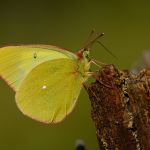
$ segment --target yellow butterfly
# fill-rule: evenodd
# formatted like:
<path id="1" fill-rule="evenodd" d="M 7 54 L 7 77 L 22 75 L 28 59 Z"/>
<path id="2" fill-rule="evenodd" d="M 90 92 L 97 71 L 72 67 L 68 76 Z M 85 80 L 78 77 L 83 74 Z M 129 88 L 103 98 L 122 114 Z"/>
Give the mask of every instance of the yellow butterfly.
<path id="1" fill-rule="evenodd" d="M 28 45 L 12 46 L 8 46 L 0 48 L 0 77 L 4 79 L 16 93 L 15 97 L 18 108 L 26 115 L 36 120 L 46 123 L 56 123 L 61 121 L 72 111 L 74 107 L 81 90 L 82 84 L 88 79 L 91 62 L 89 55 L 89 46 L 94 43 L 96 40 L 104 34 L 100 34 L 100 35 L 90 42 L 83 48 L 75 54 L 71 52 L 56 46 L 48 45 Z"/>

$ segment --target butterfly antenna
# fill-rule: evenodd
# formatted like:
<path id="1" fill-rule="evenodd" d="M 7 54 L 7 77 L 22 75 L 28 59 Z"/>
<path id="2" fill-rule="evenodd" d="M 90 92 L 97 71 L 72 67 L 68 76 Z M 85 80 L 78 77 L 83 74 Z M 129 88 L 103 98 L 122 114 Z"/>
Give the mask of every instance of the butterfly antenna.
<path id="1" fill-rule="evenodd" d="M 118 59 L 106 46 L 102 43 L 99 41 L 95 41 L 102 46 L 108 53 L 116 59 Z"/>
<path id="2" fill-rule="evenodd" d="M 80 49 L 84 49 L 82 50 L 86 49 L 87 46 L 90 42 L 94 34 L 95 30 L 96 29 L 92 29 L 88 36 L 87 40 L 85 41 L 84 46 Z"/>
<path id="3" fill-rule="evenodd" d="M 84 47 L 84 49 L 87 49 L 91 50 L 91 48 L 90 49 L 88 48 L 93 46 L 92 45 L 96 42 L 97 42 L 97 41 L 100 37 L 104 36 L 104 33 L 101 33 L 99 34 L 92 40 L 87 43 Z"/>

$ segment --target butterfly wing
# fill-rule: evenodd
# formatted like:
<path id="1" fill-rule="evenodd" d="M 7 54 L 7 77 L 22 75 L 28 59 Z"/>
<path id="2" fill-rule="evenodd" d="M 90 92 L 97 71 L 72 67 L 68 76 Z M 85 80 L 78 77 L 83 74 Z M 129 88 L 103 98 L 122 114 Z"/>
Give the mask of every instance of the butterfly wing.
<path id="1" fill-rule="evenodd" d="M 72 110 L 79 95 L 81 88 L 82 84 L 81 83 L 82 78 L 80 74 L 77 71 L 78 66 L 76 61 L 73 61 L 69 59 L 55 59 L 57 60 L 53 60 L 45 62 L 41 64 L 36 67 L 30 72 L 22 83 L 19 89 L 16 94 L 16 102 L 20 110 L 26 115 L 32 118 L 41 122 L 48 123 L 55 123 L 59 122 L 65 118 L 65 116 L 69 114 Z"/>
<path id="2" fill-rule="evenodd" d="M 74 54 L 63 49 L 59 48 L 55 46 L 47 45 L 31 45 L 27 46 L 23 45 L 25 46 L 9 46 L 0 48 L 0 77 L 6 81 L 14 90 L 15 91 L 17 91 L 21 83 L 28 73 L 36 66 L 46 61 L 61 58 L 67 58 L 71 59 L 75 58 L 75 55 Z"/>

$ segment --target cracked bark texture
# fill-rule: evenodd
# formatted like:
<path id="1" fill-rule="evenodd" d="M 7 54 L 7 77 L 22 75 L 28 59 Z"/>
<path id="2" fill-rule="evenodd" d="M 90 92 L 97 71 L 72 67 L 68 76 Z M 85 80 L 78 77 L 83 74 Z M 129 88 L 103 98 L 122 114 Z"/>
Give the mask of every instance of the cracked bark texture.
<path id="1" fill-rule="evenodd" d="M 95 82 L 90 85 L 88 89 L 88 93 L 91 101 L 92 111 L 91 109 L 92 118 L 95 124 L 96 128 L 96 133 L 99 145 L 100 150 L 150 150 L 150 70 L 142 70 L 139 74 L 135 75 L 126 70 L 122 71 L 118 70 L 112 65 L 105 65 L 97 74 L 97 78 Z"/>

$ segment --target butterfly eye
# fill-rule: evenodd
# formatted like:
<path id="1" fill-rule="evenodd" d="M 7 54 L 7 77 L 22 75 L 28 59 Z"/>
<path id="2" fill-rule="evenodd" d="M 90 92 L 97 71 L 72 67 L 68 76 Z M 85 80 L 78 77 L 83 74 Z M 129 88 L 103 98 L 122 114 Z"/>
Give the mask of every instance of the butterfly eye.
<path id="1" fill-rule="evenodd" d="M 84 51 L 84 54 L 83 54 L 85 58 L 89 59 L 89 51 Z"/>

